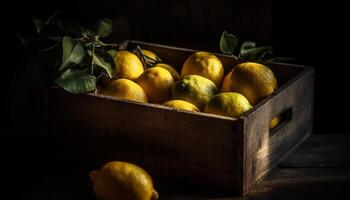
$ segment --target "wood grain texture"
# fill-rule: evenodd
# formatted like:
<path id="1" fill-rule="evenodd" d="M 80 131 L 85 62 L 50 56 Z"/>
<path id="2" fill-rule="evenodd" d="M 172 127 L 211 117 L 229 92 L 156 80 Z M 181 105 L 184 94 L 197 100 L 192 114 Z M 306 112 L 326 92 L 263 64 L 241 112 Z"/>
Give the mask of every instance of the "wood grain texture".
<path id="1" fill-rule="evenodd" d="M 138 164 L 155 176 L 167 176 L 173 178 L 178 178 L 199 184 L 204 183 L 210 183 L 214 185 L 225 185 L 229 188 L 236 187 L 237 183 L 233 177 L 237 177 L 236 172 L 237 159 L 240 155 L 238 151 L 238 125 L 242 121 L 229 118 L 210 116 L 203 114 L 194 114 L 184 111 L 179 111 L 161 106 L 156 106 L 111 99 L 96 95 L 76 95 L 70 94 L 60 89 L 53 89 L 50 98 L 50 104 L 54 109 L 51 116 L 52 121 L 51 128 L 52 136 L 64 144 L 70 153 L 74 149 L 73 159 L 80 159 L 92 164 L 99 166 L 108 161 L 115 160 L 123 160 Z"/>
<path id="2" fill-rule="evenodd" d="M 281 85 L 279 89 L 273 94 L 263 100 L 250 111 L 238 119 L 197 112 L 180 111 L 160 105 L 139 103 L 118 99 L 96 94 L 86 94 L 74 95 L 57 88 L 50 89 L 49 97 L 50 117 L 50 129 L 51 135 L 72 160 L 82 160 L 86 165 L 99 166 L 110 160 L 122 160 L 135 163 L 146 169 L 154 177 L 166 177 L 213 188 L 217 188 L 239 194 L 243 194 L 250 190 L 254 184 L 270 172 L 285 157 L 297 147 L 312 131 L 313 87 L 313 70 L 306 67 L 276 63 L 271 66 Z M 135 41 L 130 41 L 130 47 L 138 45 L 155 52 L 166 62 L 171 64 L 180 69 L 183 61 L 196 50 L 185 49 Z M 291 109 L 293 116 L 289 122 L 283 123 L 270 134 L 268 127 L 271 119 L 286 109 Z M 230 56 L 216 54 L 223 63 L 227 72 L 239 61 Z"/>
<path id="3" fill-rule="evenodd" d="M 274 168 L 307 137 L 312 133 L 313 115 L 313 86 L 314 73 L 312 69 L 307 68 L 300 74 L 294 77 L 284 85 L 273 95 L 263 100 L 251 111 L 244 116 L 245 120 L 244 139 L 244 156 L 243 193 L 249 190 L 250 187 Z M 290 121 L 281 124 L 276 133 L 270 135 L 269 125 L 272 118 L 282 113 L 287 109 L 291 109 L 292 115 Z"/>

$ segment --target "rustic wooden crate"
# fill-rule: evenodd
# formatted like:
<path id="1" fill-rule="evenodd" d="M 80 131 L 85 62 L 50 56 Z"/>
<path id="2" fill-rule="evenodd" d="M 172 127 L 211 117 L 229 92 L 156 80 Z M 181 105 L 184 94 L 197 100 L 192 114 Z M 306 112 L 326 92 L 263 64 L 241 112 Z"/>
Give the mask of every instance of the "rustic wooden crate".
<path id="1" fill-rule="evenodd" d="M 97 94 L 71 94 L 59 88 L 52 88 L 49 92 L 49 107 L 50 133 L 55 140 L 71 158 L 98 166 L 110 160 L 122 160 L 135 163 L 143 167 L 153 176 L 175 179 L 204 186 L 221 188 L 241 195 L 250 190 L 255 183 L 262 179 L 302 142 L 311 134 L 313 121 L 313 92 L 314 72 L 312 68 L 287 64 L 275 63 L 268 66 L 274 71 L 280 86 L 276 92 L 264 99 L 251 110 L 239 118 L 233 118 L 197 112 L 182 111 L 159 105 L 140 103 L 117 99 Z M 184 49 L 135 41 L 131 41 L 129 45 L 139 45 L 143 48 L 154 51 L 166 62 L 180 68 L 185 59 L 195 50 Z M 231 56 L 217 55 L 223 62 L 226 72 L 237 63 Z M 281 113 L 285 121 L 274 129 L 269 131 L 270 120 Z"/>

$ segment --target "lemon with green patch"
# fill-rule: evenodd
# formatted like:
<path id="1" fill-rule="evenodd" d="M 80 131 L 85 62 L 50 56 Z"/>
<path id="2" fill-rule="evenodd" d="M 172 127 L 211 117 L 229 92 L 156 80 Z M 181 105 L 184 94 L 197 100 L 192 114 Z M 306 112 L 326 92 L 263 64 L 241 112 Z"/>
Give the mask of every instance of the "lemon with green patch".
<path id="1" fill-rule="evenodd" d="M 202 110 L 207 103 L 217 92 L 217 88 L 215 84 L 210 80 L 201 76 L 195 75 L 190 75 L 184 77 L 173 85 L 171 90 L 172 98 L 173 99 L 183 100 L 191 103 L 197 107 L 198 109 Z"/>

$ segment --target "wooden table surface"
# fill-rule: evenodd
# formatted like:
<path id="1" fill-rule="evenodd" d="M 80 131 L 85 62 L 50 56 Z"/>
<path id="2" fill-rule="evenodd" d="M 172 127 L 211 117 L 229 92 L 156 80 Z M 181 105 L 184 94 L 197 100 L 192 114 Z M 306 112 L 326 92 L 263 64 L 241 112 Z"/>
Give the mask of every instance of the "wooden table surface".
<path id="1" fill-rule="evenodd" d="M 254 190 L 243 197 L 239 197 L 206 188 L 198 188 L 194 186 L 168 180 L 155 180 L 156 188 L 160 194 L 161 200 L 199 199 L 214 200 L 267 200 L 282 199 L 286 200 L 293 199 L 335 199 L 339 197 L 347 196 L 350 191 L 350 134 L 348 135 L 313 135 L 295 152 L 267 177 L 261 182 L 257 184 Z M 50 151 L 50 147 L 45 140 L 34 140 L 22 139 L 11 144 L 17 150 L 8 155 L 9 163 L 2 172 L 6 178 L 2 180 L 2 185 L 5 185 L 5 199 L 46 200 L 94 200 L 90 181 L 87 175 L 88 172 L 83 167 L 76 165 L 64 165 L 54 152 Z"/>

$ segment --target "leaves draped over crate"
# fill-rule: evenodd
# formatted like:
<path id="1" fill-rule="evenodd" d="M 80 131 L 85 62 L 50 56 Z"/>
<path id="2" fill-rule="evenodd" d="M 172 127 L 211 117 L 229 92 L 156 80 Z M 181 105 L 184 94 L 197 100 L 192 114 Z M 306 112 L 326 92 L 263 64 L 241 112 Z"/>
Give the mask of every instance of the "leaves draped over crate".
<path id="1" fill-rule="evenodd" d="M 41 52 L 49 51 L 60 46 L 62 47 L 62 56 L 55 66 L 54 80 L 51 80 L 64 89 L 72 93 L 84 93 L 94 91 L 96 87 L 96 82 L 98 78 L 105 74 L 112 79 L 116 69 L 113 58 L 116 49 L 125 49 L 126 44 L 108 44 L 101 41 L 101 39 L 110 35 L 112 31 L 112 21 L 105 18 L 96 20 L 84 27 L 76 22 L 59 20 L 56 18 L 62 13 L 56 12 L 45 21 L 37 19 L 33 19 L 37 35 L 38 36 L 32 38 L 24 37 L 19 34 L 16 34 L 24 46 L 30 46 L 35 48 L 39 48 Z M 42 47 L 44 42 L 45 47 Z"/>
<path id="2" fill-rule="evenodd" d="M 33 21 L 37 35 L 38 36 L 30 38 L 17 34 L 19 39 L 23 45 L 40 49 L 40 52 L 44 52 L 49 51 L 58 47 L 62 47 L 62 56 L 56 64 L 54 68 L 55 72 L 50 72 L 50 77 L 49 84 L 53 82 L 64 89 L 72 93 L 86 93 L 96 90 L 96 83 L 99 78 L 104 75 L 113 78 L 116 68 L 114 58 L 115 53 L 119 50 L 125 50 L 127 46 L 127 42 L 116 43 L 110 44 L 100 41 L 111 34 L 113 28 L 111 20 L 104 18 L 96 20 L 89 24 L 83 26 L 74 21 L 65 21 L 57 19 L 61 12 L 56 12 L 45 21 L 33 18 Z M 141 60 L 145 68 L 151 67 L 160 62 L 144 55 L 139 46 L 132 50 Z M 52 74 L 54 74 L 52 79 Z"/>
<path id="3" fill-rule="evenodd" d="M 220 44 L 219 44 L 221 52 L 225 54 L 234 56 L 237 59 L 244 59 L 265 63 L 269 63 L 274 61 L 281 62 L 285 61 L 292 60 L 292 58 L 280 57 L 275 57 L 273 56 L 274 52 L 274 50 L 272 46 L 262 46 L 258 47 L 256 43 L 251 41 L 244 41 L 239 47 L 239 42 L 237 37 L 235 35 L 231 34 L 226 31 L 224 31 L 220 39 Z"/>

